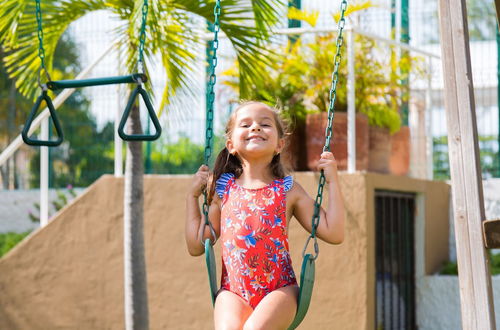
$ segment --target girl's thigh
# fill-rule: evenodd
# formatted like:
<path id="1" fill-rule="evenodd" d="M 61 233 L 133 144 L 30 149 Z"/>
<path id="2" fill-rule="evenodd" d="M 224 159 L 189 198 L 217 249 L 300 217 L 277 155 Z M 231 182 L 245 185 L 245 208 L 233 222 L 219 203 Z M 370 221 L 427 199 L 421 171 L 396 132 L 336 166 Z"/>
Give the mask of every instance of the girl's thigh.
<path id="1" fill-rule="evenodd" d="M 215 330 L 238 330 L 242 329 L 245 322 L 254 310 L 246 303 L 246 301 L 236 294 L 227 290 L 221 290 L 218 294 L 215 302 L 214 315 Z"/>
<path id="2" fill-rule="evenodd" d="M 297 308 L 298 286 L 293 285 L 281 288 L 270 293 L 262 299 L 244 325 L 244 330 L 259 329 L 270 329 L 274 330 L 287 329 L 292 322 L 295 316 Z"/>

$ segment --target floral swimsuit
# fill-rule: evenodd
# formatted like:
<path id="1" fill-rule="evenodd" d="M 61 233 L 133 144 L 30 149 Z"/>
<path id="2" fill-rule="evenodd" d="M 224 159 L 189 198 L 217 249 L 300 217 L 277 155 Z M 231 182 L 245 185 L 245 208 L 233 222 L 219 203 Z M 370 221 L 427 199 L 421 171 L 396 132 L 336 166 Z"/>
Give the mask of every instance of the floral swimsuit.
<path id="1" fill-rule="evenodd" d="M 286 219 L 286 192 L 290 190 L 293 184 L 293 180 L 291 176 L 276 180 L 264 187 L 257 189 L 249 189 L 239 186 L 235 181 L 234 175 L 230 173 L 223 173 L 216 183 L 216 192 L 222 198 L 221 210 L 222 274 L 222 289 L 228 290 L 243 298 L 253 309 L 269 293 L 279 288 L 297 284 L 289 253 Z"/>

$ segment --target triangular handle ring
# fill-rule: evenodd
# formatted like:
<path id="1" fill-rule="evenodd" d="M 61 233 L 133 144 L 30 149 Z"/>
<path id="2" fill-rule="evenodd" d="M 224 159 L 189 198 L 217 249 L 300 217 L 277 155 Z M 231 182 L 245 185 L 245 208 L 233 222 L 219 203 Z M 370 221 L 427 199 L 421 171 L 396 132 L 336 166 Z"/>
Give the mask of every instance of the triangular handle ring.
<path id="1" fill-rule="evenodd" d="M 126 141 L 152 141 L 157 139 L 160 137 L 162 130 L 155 112 L 148 96 L 147 92 L 143 89 L 140 83 L 132 92 L 130 96 L 126 107 L 121 118 L 118 129 L 118 133 L 121 138 Z M 125 130 L 125 125 L 133 105 L 139 93 L 143 99 L 147 109 L 156 131 L 154 135 L 140 134 L 126 134 L 124 128 Z"/>
<path id="2" fill-rule="evenodd" d="M 37 99 L 24 126 L 23 130 L 21 134 L 24 142 L 29 145 L 36 146 L 43 146 L 52 147 L 59 146 L 63 141 L 63 132 L 54 107 L 51 99 L 48 95 L 45 89 Z M 29 135 L 29 131 L 42 100 L 45 100 L 51 116 L 57 135 L 58 136 L 56 140 L 48 140 L 48 141 L 32 139 L 27 135 Z"/>

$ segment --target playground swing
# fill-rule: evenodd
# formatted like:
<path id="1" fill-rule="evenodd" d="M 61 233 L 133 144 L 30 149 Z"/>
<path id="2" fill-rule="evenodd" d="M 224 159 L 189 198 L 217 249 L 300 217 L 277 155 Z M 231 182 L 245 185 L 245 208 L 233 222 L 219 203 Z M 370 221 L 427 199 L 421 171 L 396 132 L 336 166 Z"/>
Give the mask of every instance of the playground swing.
<path id="1" fill-rule="evenodd" d="M 144 63 L 143 53 L 146 36 L 145 33 L 148 8 L 148 0 L 144 0 L 142 10 L 142 19 L 140 33 L 139 56 L 137 66 L 139 73 L 134 73 L 130 75 L 76 80 L 68 80 L 52 81 L 45 65 L 45 52 L 43 44 L 42 14 L 41 10 L 41 0 L 36 0 L 36 10 L 37 28 L 39 43 L 39 49 L 38 53 L 41 63 L 39 74 L 44 71 L 48 83 L 42 84 L 39 75 L 38 83 L 42 90 L 41 94 L 37 99 L 30 113 L 22 131 L 22 139 L 26 144 L 34 146 L 46 146 L 51 147 L 60 145 L 63 141 L 63 132 L 61 126 L 51 99 L 48 94 L 48 90 L 56 90 L 104 85 L 123 84 L 136 83 L 137 87 L 132 91 L 120 121 L 118 129 L 118 134 L 123 140 L 130 141 L 152 141 L 157 139 L 161 134 L 161 127 L 146 90 L 142 88 L 142 84 L 148 81 L 147 75 L 143 73 Z M 150 118 L 155 128 L 155 134 L 127 134 L 125 131 L 125 125 L 129 115 L 138 95 L 142 97 Z M 29 137 L 29 132 L 36 114 L 43 100 L 45 101 L 54 125 L 58 137 L 54 140 L 43 140 L 33 139 Z"/>
<path id="2" fill-rule="evenodd" d="M 302 261 L 297 311 L 295 317 L 289 329 L 295 329 L 301 323 L 305 316 L 309 307 L 313 289 L 315 276 L 315 261 L 319 254 L 319 247 L 317 241 L 316 232 L 320 219 L 320 209 L 322 202 L 323 194 L 323 190 L 326 180 L 323 170 L 321 172 L 318 187 L 318 192 L 315 201 L 314 211 L 312 219 L 312 229 L 302 252 L 303 262 Z M 214 9 L 214 38 L 211 51 L 212 55 L 209 70 L 210 74 L 207 92 L 206 135 L 206 140 L 204 158 L 204 164 L 208 166 L 209 161 L 212 150 L 213 126 L 213 105 L 215 96 L 214 87 L 216 81 L 215 70 L 217 63 L 218 33 L 220 29 L 219 19 L 220 15 L 220 0 L 217 0 Z M 334 59 L 334 69 L 332 75 L 332 82 L 329 94 L 328 124 L 325 130 L 325 143 L 322 151 L 330 151 L 330 142 L 332 138 L 332 130 L 334 115 L 334 109 L 338 79 L 338 75 L 341 58 L 341 48 L 343 44 L 343 32 L 345 25 L 345 13 L 347 6 L 347 0 L 342 0 L 340 8 L 341 13 L 338 25 L 338 33 L 336 41 L 337 50 Z M 208 214 L 207 192 L 205 188 L 203 193 L 204 197 L 203 210 L 205 222 L 204 227 L 208 226 L 213 239 L 207 238 L 203 243 L 205 250 L 205 256 L 208 273 L 210 290 L 213 305 L 214 304 L 218 288 L 216 274 L 216 265 L 213 247 L 217 239 L 215 231 L 209 219 Z M 314 254 L 305 253 L 312 238 L 313 242 Z"/>

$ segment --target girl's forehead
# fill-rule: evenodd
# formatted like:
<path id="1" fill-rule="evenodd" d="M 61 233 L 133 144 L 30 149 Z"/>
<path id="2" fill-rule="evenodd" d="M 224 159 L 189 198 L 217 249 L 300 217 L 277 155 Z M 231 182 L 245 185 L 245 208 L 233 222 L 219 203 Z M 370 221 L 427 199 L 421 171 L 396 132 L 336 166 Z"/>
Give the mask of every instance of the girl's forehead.
<path id="1" fill-rule="evenodd" d="M 274 120 L 274 115 L 273 111 L 266 106 L 262 104 L 249 104 L 239 109 L 236 114 L 236 121 L 243 120 L 248 118 L 257 119 L 264 119 L 268 118 L 269 119 Z"/>

